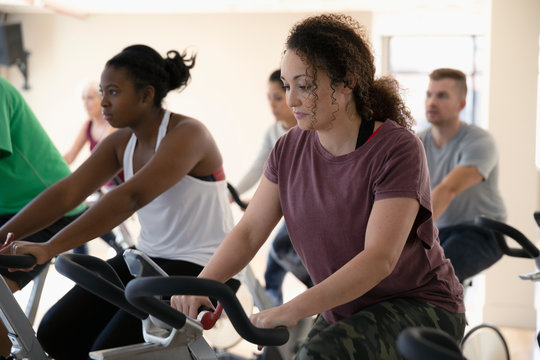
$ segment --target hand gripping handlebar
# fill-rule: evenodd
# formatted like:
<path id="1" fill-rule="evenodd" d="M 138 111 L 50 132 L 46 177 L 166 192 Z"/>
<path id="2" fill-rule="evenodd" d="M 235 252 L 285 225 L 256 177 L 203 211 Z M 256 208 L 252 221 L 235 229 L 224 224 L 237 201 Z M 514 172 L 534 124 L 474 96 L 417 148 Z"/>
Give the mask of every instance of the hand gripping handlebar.
<path id="1" fill-rule="evenodd" d="M 283 327 L 268 329 L 258 328 L 252 325 L 233 291 L 226 285 L 214 280 L 182 276 L 172 276 L 167 278 L 159 277 L 150 277 L 138 278 L 130 281 L 126 287 L 126 296 L 128 301 L 140 309 L 152 315 L 162 321 L 176 328 L 182 328 L 187 316 L 158 300 L 153 296 L 192 295 L 206 296 L 218 299 L 223 307 L 236 331 L 246 340 L 257 345 L 274 346 L 282 345 L 288 341 L 289 333 L 287 329 Z"/>

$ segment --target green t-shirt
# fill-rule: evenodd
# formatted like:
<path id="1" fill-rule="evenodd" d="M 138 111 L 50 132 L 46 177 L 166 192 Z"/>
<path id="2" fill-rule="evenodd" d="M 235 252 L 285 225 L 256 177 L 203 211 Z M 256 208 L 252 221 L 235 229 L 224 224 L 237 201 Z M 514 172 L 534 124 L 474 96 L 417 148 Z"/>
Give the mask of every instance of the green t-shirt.
<path id="1" fill-rule="evenodd" d="M 70 174 L 70 169 L 19 92 L 8 82 L 0 76 L 0 215 L 16 213 L 49 186 Z M 83 211 L 85 205 L 81 204 L 66 215 L 74 215 Z"/>

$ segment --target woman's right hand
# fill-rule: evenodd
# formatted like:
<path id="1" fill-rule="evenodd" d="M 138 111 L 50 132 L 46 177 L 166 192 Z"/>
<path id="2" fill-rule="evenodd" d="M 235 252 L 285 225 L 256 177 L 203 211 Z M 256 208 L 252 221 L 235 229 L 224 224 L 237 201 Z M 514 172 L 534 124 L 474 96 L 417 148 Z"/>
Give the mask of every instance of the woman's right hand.
<path id="1" fill-rule="evenodd" d="M 197 319 L 199 308 L 203 306 L 213 309 L 215 308 L 208 297 L 198 296 L 175 295 L 171 297 L 171 306 L 175 309 L 183 313 L 193 319 Z"/>
<path id="2" fill-rule="evenodd" d="M 36 264 L 43 264 L 50 260 L 53 257 L 48 253 L 47 244 L 45 243 L 37 243 L 25 241 L 9 241 L 9 235 L 6 241 L 7 245 L 3 247 L 0 251 L 1 254 L 8 255 L 19 255 L 28 254 L 34 256 L 36 259 Z M 31 271 L 35 266 L 25 269 L 9 269 L 9 271 Z"/>

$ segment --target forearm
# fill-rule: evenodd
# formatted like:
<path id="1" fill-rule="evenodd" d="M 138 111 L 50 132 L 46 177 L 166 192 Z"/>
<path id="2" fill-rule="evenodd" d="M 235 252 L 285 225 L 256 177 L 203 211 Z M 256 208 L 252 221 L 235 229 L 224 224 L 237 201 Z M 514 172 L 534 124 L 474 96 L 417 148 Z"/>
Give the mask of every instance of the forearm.
<path id="1" fill-rule="evenodd" d="M 63 156 L 64 160 L 68 163 L 68 165 L 72 163 L 76 158 L 82 149 L 84 145 L 87 141 L 86 134 L 86 130 L 90 121 L 87 120 L 80 129 L 78 134 L 73 144 L 69 150 Z"/>
<path id="2" fill-rule="evenodd" d="M 239 181 L 236 187 L 237 192 L 241 195 L 253 187 L 260 178 L 260 173 L 259 175 L 256 171 L 254 172 L 250 170 L 249 172 L 245 174 L 243 178 Z"/>
<path id="3" fill-rule="evenodd" d="M 74 222 L 73 222 L 52 238 L 47 244 L 48 252 L 52 257 L 63 252 L 69 250 L 106 233 L 132 215 L 138 208 L 135 203 L 117 193 L 109 192 L 99 201 L 85 212 Z"/>
<path id="4" fill-rule="evenodd" d="M 325 280 L 313 287 L 300 294 L 287 303 L 283 305 L 297 320 L 317 314 L 347 303 L 360 297 L 369 291 L 373 288 L 391 273 L 392 269 L 385 260 L 377 259 L 382 255 L 373 255 L 366 252 L 362 252 Z"/>
<path id="5" fill-rule="evenodd" d="M 477 166 L 458 166 L 445 176 L 445 177 L 432 191 L 432 203 L 434 220 L 437 220 L 447 209 L 454 198 L 466 190 L 479 183 L 484 179 L 482 174 L 478 170 Z"/>
<path id="6" fill-rule="evenodd" d="M 200 277 L 213 279 L 222 282 L 226 281 L 244 269 L 255 255 L 264 241 L 264 239 L 255 242 L 242 228 L 241 223 L 239 223 L 240 227 L 236 226 L 227 236 L 217 250 L 199 276 Z"/>
<path id="7" fill-rule="evenodd" d="M 236 187 L 240 195 L 245 192 L 255 185 L 261 177 L 263 173 L 265 163 L 270 153 L 272 148 L 272 144 L 269 144 L 269 140 L 265 138 L 265 140 L 255 159 L 250 167 L 248 171 L 240 181 Z"/>
<path id="8" fill-rule="evenodd" d="M 260 163 L 259 161 L 255 161 L 251 166 L 247 173 L 243 177 L 238 183 L 236 187 L 239 194 L 242 194 L 254 186 L 261 177 L 262 175 L 264 162 Z"/>
<path id="9" fill-rule="evenodd" d="M 68 152 L 64 154 L 63 153 L 63 157 L 67 164 L 69 165 L 74 161 L 75 157 L 75 156 L 72 152 Z"/>
<path id="10" fill-rule="evenodd" d="M 441 184 L 433 189 L 432 194 L 432 203 L 433 217 L 434 221 L 437 221 L 447 209 L 450 204 L 456 195 L 447 187 Z"/>

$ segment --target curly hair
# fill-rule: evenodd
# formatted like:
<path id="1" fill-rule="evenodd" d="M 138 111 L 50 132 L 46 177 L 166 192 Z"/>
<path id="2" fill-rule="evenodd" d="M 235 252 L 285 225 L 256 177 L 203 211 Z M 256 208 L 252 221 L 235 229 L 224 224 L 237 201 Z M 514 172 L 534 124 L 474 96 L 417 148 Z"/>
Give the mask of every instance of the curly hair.
<path id="1" fill-rule="evenodd" d="M 316 70 L 322 70 L 330 77 L 332 89 L 337 83 L 343 83 L 353 89 L 356 110 L 363 120 L 372 121 L 376 120 L 383 122 L 387 119 L 392 119 L 400 125 L 410 129 L 414 122 L 409 110 L 405 105 L 399 93 L 399 87 L 397 81 L 389 76 L 375 79 L 375 72 L 374 57 L 364 28 L 355 20 L 349 16 L 341 14 L 324 14 L 310 17 L 294 25 L 290 32 L 286 42 L 286 49 L 295 51 L 298 56 L 307 64 L 307 75 L 312 77 L 316 83 Z M 311 95 L 316 98 L 315 92 L 317 87 L 315 86 Z"/>

